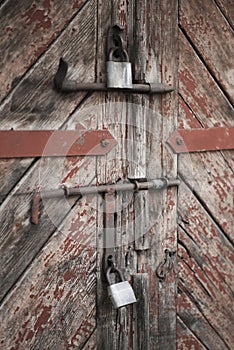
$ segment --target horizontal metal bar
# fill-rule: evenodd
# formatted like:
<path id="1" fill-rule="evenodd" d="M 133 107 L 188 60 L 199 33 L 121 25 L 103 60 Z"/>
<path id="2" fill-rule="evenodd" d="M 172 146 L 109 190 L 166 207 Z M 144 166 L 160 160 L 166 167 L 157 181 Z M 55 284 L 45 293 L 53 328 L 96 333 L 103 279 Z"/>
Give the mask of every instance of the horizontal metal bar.
<path id="1" fill-rule="evenodd" d="M 63 58 L 60 58 L 58 69 L 54 77 L 53 81 L 55 89 L 60 92 L 65 92 L 70 93 L 68 92 L 89 91 L 115 91 L 120 92 L 118 91 L 129 93 L 145 93 L 154 94 L 158 93 L 159 94 L 166 93 L 174 91 L 174 87 L 168 86 L 161 83 L 132 84 L 132 87 L 128 89 L 112 88 L 107 88 L 106 84 L 102 83 L 80 83 L 74 80 L 67 78 L 68 64 Z"/>
<path id="2" fill-rule="evenodd" d="M 0 158 L 10 158 L 33 157 L 78 156 L 106 155 L 117 143 L 108 130 L 93 130 L 89 131 L 65 130 L 0 130 Z"/>
<path id="3" fill-rule="evenodd" d="M 149 190 L 158 190 L 174 186 L 178 186 L 181 182 L 177 179 L 169 180 L 165 178 L 158 179 L 149 181 L 141 182 L 136 181 L 127 183 L 120 184 L 104 185 L 95 186 L 77 187 L 64 187 L 59 189 L 47 191 L 41 191 L 40 193 L 42 198 L 52 198 L 64 196 L 69 197 L 75 196 L 79 196 L 98 193 L 97 194 L 103 193 L 114 192 L 130 191 Z"/>
<path id="4" fill-rule="evenodd" d="M 107 88 L 106 84 L 102 83 L 79 83 L 75 81 L 70 81 L 66 80 L 68 81 L 64 81 L 61 87 L 56 87 L 57 90 L 61 92 L 65 92 L 70 93 L 68 92 L 90 91 L 101 91 L 106 92 L 110 91 L 115 92 L 134 93 L 138 93 L 159 94 L 168 93 L 174 91 L 174 87 L 163 85 L 165 84 L 157 83 L 136 84 L 132 84 L 132 87 L 128 89 L 120 88 Z"/>
<path id="5" fill-rule="evenodd" d="M 135 181 L 121 184 L 103 185 L 95 186 L 73 187 L 70 188 L 65 186 L 61 188 L 53 190 L 46 190 L 38 191 L 33 193 L 32 208 L 31 219 L 32 223 L 37 224 L 39 215 L 39 208 L 40 200 L 47 199 L 69 197 L 81 197 L 85 195 L 115 192 L 129 191 L 152 190 L 158 190 L 174 186 L 179 186 L 180 182 L 178 179 L 159 178 L 154 180 L 141 182 L 142 181 Z M 20 195 L 20 193 L 17 194 Z"/>
<path id="6" fill-rule="evenodd" d="M 175 153 L 186 153 L 199 152 L 212 151 L 234 149 L 234 127 L 215 127 L 217 128 L 195 129 L 180 129 L 175 131 L 170 137 L 167 142 Z"/>

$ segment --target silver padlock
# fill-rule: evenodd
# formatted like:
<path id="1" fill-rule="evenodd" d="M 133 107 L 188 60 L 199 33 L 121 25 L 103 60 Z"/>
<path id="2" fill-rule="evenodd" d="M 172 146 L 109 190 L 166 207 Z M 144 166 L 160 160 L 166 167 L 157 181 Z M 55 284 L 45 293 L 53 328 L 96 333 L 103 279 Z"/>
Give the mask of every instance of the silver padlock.
<path id="1" fill-rule="evenodd" d="M 131 89 L 132 87 L 132 72 L 131 63 L 129 62 L 129 58 L 126 50 L 122 50 L 120 55 L 119 52 L 119 48 L 115 48 L 110 50 L 109 57 L 107 63 L 107 88 L 114 88 Z M 114 59 L 116 53 L 120 57 Z"/>
<path id="2" fill-rule="evenodd" d="M 121 308 L 121 307 L 129 305 L 136 302 L 137 301 L 133 290 L 129 282 L 128 281 L 124 281 L 124 279 L 121 273 L 118 269 L 115 268 L 114 270 L 117 274 L 119 278 L 120 282 L 116 283 L 112 283 L 110 276 L 111 270 L 114 268 L 110 267 L 107 271 L 107 275 L 106 273 L 108 284 L 109 282 L 108 290 L 108 294 L 110 298 L 115 309 Z"/>

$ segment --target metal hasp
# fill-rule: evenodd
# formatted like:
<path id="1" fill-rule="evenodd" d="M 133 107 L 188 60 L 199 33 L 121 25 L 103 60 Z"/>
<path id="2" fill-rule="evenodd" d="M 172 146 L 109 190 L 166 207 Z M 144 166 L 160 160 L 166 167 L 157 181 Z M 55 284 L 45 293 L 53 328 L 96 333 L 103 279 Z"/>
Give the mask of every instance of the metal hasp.
<path id="1" fill-rule="evenodd" d="M 34 157 L 80 156 L 95 156 L 108 154 L 107 153 L 118 143 L 113 137 L 108 130 L 77 131 L 75 130 L 0 130 L 0 158 L 11 158 Z"/>
<path id="2" fill-rule="evenodd" d="M 215 127 L 217 128 L 197 129 L 181 129 L 175 131 L 170 137 L 167 142 L 175 153 L 182 153 L 203 152 L 208 151 L 227 150 L 234 149 L 234 127 Z"/>
<path id="3" fill-rule="evenodd" d="M 64 186 L 58 189 L 33 192 L 32 204 L 31 221 L 34 224 L 38 224 L 39 217 L 40 213 L 39 207 L 42 199 L 56 198 L 73 197 L 81 197 L 85 195 L 92 194 L 99 194 L 113 192 L 131 191 L 150 190 L 162 190 L 162 189 L 174 186 L 179 186 L 180 182 L 178 179 L 159 178 L 154 180 L 148 181 L 137 181 L 120 184 L 104 185 L 95 186 L 73 187 L 69 188 L 69 187 Z"/>
<path id="4" fill-rule="evenodd" d="M 58 69 L 54 77 L 53 81 L 55 89 L 59 92 L 64 92 L 66 93 L 84 91 L 101 91 L 105 92 L 110 91 L 115 91 L 115 88 L 108 88 L 106 84 L 102 83 L 79 83 L 74 80 L 67 79 L 67 75 L 68 65 L 66 61 L 62 58 L 60 58 Z M 169 86 L 159 83 L 148 83 L 144 84 L 132 84 L 132 88 L 124 89 L 117 89 L 127 93 L 138 93 L 159 94 L 168 93 L 174 91 L 174 87 Z"/>

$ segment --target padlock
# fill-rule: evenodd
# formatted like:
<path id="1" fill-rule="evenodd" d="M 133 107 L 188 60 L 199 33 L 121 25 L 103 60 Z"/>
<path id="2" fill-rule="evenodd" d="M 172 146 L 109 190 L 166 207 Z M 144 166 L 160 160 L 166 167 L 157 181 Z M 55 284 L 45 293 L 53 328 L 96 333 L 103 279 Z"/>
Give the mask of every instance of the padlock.
<path id="1" fill-rule="evenodd" d="M 132 304 L 136 302 L 136 298 L 133 290 L 129 282 L 128 281 L 124 281 L 124 279 L 121 273 L 118 269 L 114 268 L 114 272 L 116 272 L 119 278 L 120 282 L 116 283 L 112 283 L 110 276 L 111 271 L 114 267 L 109 267 L 111 268 L 108 268 L 106 276 L 107 276 L 107 280 L 109 284 L 108 289 L 108 294 L 110 298 L 115 309 L 117 309 L 127 305 Z"/>
<path id="2" fill-rule="evenodd" d="M 121 51 L 117 48 L 112 48 L 109 53 L 109 57 L 107 63 L 107 88 L 114 88 L 131 89 L 132 87 L 132 74 L 131 63 L 129 62 L 129 58 L 126 50 L 121 50 Z M 118 54 L 119 57 L 114 61 L 115 54 Z"/>

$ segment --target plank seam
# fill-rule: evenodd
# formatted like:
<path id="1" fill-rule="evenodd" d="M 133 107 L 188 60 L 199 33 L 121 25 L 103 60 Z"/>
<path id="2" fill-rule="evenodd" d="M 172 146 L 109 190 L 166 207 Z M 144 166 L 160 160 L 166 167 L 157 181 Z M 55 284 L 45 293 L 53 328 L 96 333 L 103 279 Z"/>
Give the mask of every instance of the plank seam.
<path id="1" fill-rule="evenodd" d="M 231 350 L 226 342 L 223 338 L 210 322 L 205 315 L 201 309 L 198 303 L 187 290 L 182 284 L 181 287 L 181 288 L 178 287 L 178 291 L 180 289 L 180 290 L 185 293 L 190 300 L 197 309 L 198 311 L 217 335 L 222 341 L 226 346 L 228 350 Z M 183 318 L 182 319 L 183 321 Z"/>
<path id="2" fill-rule="evenodd" d="M 196 114 L 188 103 L 184 98 L 182 94 L 182 93 L 179 92 L 178 94 L 179 96 L 183 101 L 188 108 L 189 110 L 193 115 L 201 126 L 203 128 L 204 128 L 204 124 L 203 126 L 202 122 Z"/>
<path id="3" fill-rule="evenodd" d="M 224 95 L 229 103 L 233 106 L 232 99 L 228 92 L 226 91 L 224 86 L 222 86 L 222 85 L 216 77 L 215 74 L 206 62 L 199 50 L 193 42 L 189 35 L 186 31 L 185 28 L 183 28 L 181 23 L 179 23 L 179 28 L 181 32 L 187 40 L 195 52 L 197 56 L 202 63 L 204 65 L 208 72 L 211 76 L 216 84 Z"/>
<path id="4" fill-rule="evenodd" d="M 22 278 L 27 272 L 34 260 L 38 257 L 40 253 L 45 247 L 54 234 L 58 231 L 59 231 L 60 227 L 64 221 L 69 216 L 71 212 L 77 204 L 79 202 L 80 198 L 78 198 L 71 207 L 69 211 L 67 213 L 61 220 L 57 226 L 51 233 L 47 238 L 40 248 L 36 253 L 30 260 L 25 267 L 21 273 L 14 282 L 8 290 L 7 288 L 7 290 L 3 296 L 0 301 L 0 307 L 1 305 L 14 289 L 15 286 Z M 95 175 L 90 182 L 91 184 L 96 177 Z"/>
<path id="5" fill-rule="evenodd" d="M 180 244 L 186 251 L 190 259 L 192 258 L 201 269 L 206 277 L 214 287 L 215 289 L 216 287 L 213 282 L 210 278 L 209 275 L 207 275 L 203 268 L 204 267 L 200 264 L 198 259 L 193 255 L 192 255 L 187 247 L 184 242 L 178 239 L 178 244 Z M 223 275 L 217 271 L 219 275 L 219 280 L 222 280 L 223 284 L 225 284 L 227 287 L 230 293 L 231 294 L 232 294 L 232 290 L 228 283 L 227 283 L 223 277 Z M 189 238 L 196 244 L 196 243 L 185 229 L 181 226 L 180 227 Z M 183 258 L 179 256 L 182 261 L 187 265 L 192 272 L 194 272 L 194 271 L 186 262 Z M 206 254 L 207 259 L 210 264 L 212 263 L 211 259 Z M 207 290 L 208 295 L 212 298 L 212 297 Z"/>
<path id="6" fill-rule="evenodd" d="M 26 169 L 20 178 L 14 185 L 7 193 L 0 193 L 0 200 L 1 202 L 1 197 L 5 197 L 0 204 L 0 207 L 15 188 L 18 186 L 19 182 L 23 181 L 24 178 L 30 170 L 35 164 L 41 160 L 41 157 L 35 157 L 34 159 Z M 87 99 L 91 96 L 92 92 L 88 92 L 73 110 L 69 115 L 66 120 L 62 123 L 58 129 L 55 130 L 60 130 L 64 127 L 65 127 L 71 117 L 81 106 Z"/>
<path id="7" fill-rule="evenodd" d="M 93 330 L 90 334 L 90 335 L 85 342 L 82 347 L 81 350 L 84 349 L 84 348 L 87 344 L 95 332 L 97 328 L 96 325 Z"/>
<path id="8" fill-rule="evenodd" d="M 234 26 L 232 24 L 226 16 L 219 4 L 218 4 L 216 0 L 213 0 L 215 5 L 216 5 L 218 9 L 224 18 L 227 22 L 231 28 L 233 30 L 234 30 Z"/>
<path id="9" fill-rule="evenodd" d="M 182 173 L 178 172 L 178 175 L 181 181 L 185 182 L 184 183 L 192 193 L 195 197 L 206 212 L 208 216 L 213 223 L 228 241 L 232 246 L 234 249 L 234 243 L 232 240 L 224 230 L 217 220 L 211 212 L 209 208 L 203 200 L 199 195 L 192 187 L 186 179 L 184 178 Z"/>
<path id="10" fill-rule="evenodd" d="M 184 321 L 178 313 L 177 312 L 177 317 L 184 326 L 191 332 L 194 337 L 205 349 L 210 350 L 201 340 L 193 331 L 193 330 L 189 328 L 189 327 Z"/>
<path id="11" fill-rule="evenodd" d="M 3 98 L 0 102 L 0 106 L 10 97 L 15 93 L 15 90 L 20 83 L 21 83 L 23 79 L 27 78 L 30 73 L 34 68 L 40 61 L 43 57 L 48 51 L 51 47 L 60 37 L 68 27 L 74 21 L 76 17 L 83 9 L 89 1 L 90 0 L 86 0 L 79 10 L 74 14 L 59 33 L 48 45 L 43 53 L 40 54 L 35 60 L 26 70 L 20 77 L 15 86 L 11 86 L 11 88 L 9 91 Z M 0 8 L 1 10 L 1 6 Z"/>

